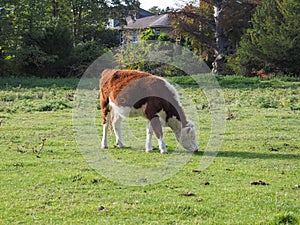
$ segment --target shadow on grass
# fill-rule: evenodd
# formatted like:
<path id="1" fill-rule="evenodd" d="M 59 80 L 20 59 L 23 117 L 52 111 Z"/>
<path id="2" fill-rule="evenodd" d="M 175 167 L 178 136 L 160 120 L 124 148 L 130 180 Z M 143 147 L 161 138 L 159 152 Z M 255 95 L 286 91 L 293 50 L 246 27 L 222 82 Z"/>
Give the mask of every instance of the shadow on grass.
<path id="1" fill-rule="evenodd" d="M 216 157 L 234 158 L 253 159 L 272 159 L 287 160 L 296 159 L 300 160 L 300 154 L 285 154 L 277 152 L 272 152 L 268 153 L 266 152 L 262 153 L 252 152 L 245 152 L 225 151 L 219 151 Z M 160 150 L 156 147 L 153 148 L 153 151 L 146 153 L 144 149 L 131 147 L 132 146 L 128 146 L 124 148 L 120 148 L 116 146 L 111 146 L 110 150 L 118 151 L 137 152 L 145 152 L 145 154 L 160 154 Z M 204 151 L 199 151 L 195 153 L 190 152 L 186 150 L 183 150 L 182 154 L 190 154 L 203 157 L 202 156 L 204 155 Z M 172 149 L 172 147 L 167 146 L 168 150 L 168 154 L 172 154 L 178 151 Z"/>
<path id="2" fill-rule="evenodd" d="M 272 153 L 266 153 L 248 152 L 241 152 L 227 151 L 225 152 L 219 151 L 216 157 L 238 158 L 249 159 L 272 159 L 287 160 L 296 159 L 300 160 L 300 154 L 284 154 L 276 152 Z M 195 153 L 195 155 L 199 156 L 203 156 L 204 152 L 202 151 L 198 151 L 200 152 Z"/>

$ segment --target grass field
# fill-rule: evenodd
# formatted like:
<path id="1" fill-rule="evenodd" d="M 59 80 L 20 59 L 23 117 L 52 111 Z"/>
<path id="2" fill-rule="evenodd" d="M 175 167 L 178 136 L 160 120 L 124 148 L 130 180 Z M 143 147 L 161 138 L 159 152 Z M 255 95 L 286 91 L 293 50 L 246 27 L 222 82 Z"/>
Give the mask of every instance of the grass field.
<path id="1" fill-rule="evenodd" d="M 179 77 L 170 79 L 179 84 L 192 99 L 200 116 L 198 132 L 200 152 L 189 156 L 189 162 L 177 171 L 172 177 L 152 185 L 147 185 L 147 180 L 137 180 L 136 186 L 127 186 L 107 178 L 90 167 L 76 144 L 72 121 L 72 110 L 78 79 L 5 78 L 1 78 L 0 93 L 0 224 L 275 224 L 300 224 L 300 81 L 296 79 L 281 79 L 261 80 L 256 78 L 218 77 L 228 110 L 225 136 L 220 150 L 213 162 L 206 170 L 199 171 L 199 163 L 210 135 L 210 106 L 202 92 L 190 78 Z M 152 153 L 146 154 L 143 149 L 126 148 L 126 149 L 113 148 L 114 139 L 111 133 L 109 153 L 119 161 L 142 168 L 146 165 L 154 165 L 172 156 L 177 145 L 170 131 L 166 130 L 166 141 L 171 154 L 161 155 L 157 149 Z M 131 126 L 139 133 L 144 132 L 143 120 L 135 119 Z M 96 121 L 99 139 L 101 134 L 100 113 L 98 108 Z"/>

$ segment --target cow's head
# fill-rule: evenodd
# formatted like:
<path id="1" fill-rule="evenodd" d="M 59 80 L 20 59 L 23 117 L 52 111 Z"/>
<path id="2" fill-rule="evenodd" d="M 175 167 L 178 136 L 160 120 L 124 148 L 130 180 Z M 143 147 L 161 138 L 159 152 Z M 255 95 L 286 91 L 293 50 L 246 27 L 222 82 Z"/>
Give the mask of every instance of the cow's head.
<path id="1" fill-rule="evenodd" d="M 194 125 L 191 121 L 187 121 L 189 122 L 181 129 L 181 135 L 179 141 L 182 146 L 186 149 L 192 152 L 197 152 L 198 150 L 198 145 L 196 137 L 196 133 L 195 130 Z"/>

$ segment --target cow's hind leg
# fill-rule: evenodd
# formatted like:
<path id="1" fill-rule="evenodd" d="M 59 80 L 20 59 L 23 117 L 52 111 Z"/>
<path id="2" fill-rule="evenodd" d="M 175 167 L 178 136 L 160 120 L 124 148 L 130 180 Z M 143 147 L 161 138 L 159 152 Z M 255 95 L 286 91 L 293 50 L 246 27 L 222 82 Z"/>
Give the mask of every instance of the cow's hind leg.
<path id="1" fill-rule="evenodd" d="M 103 94 L 101 92 L 100 97 L 100 103 L 102 111 L 102 118 L 103 134 L 101 143 L 101 147 L 104 149 L 108 148 L 108 131 L 109 121 L 110 109 L 108 103 L 108 98 L 104 98 Z"/>
<path id="2" fill-rule="evenodd" d="M 116 139 L 116 144 L 121 148 L 125 147 L 124 146 L 123 141 L 122 143 L 121 130 L 121 126 L 122 118 L 119 113 L 114 113 L 113 116 L 112 120 L 112 124 L 114 131 L 114 132 Z"/>
<path id="3" fill-rule="evenodd" d="M 108 129 L 109 123 L 108 119 L 106 119 L 106 123 L 103 124 L 103 134 L 102 139 L 101 146 L 103 149 L 107 149 L 108 147 Z"/>
<path id="4" fill-rule="evenodd" d="M 146 145 L 145 143 L 146 152 L 151 152 L 153 150 L 152 143 L 152 139 L 153 131 L 150 121 L 147 125 L 146 130 Z"/>

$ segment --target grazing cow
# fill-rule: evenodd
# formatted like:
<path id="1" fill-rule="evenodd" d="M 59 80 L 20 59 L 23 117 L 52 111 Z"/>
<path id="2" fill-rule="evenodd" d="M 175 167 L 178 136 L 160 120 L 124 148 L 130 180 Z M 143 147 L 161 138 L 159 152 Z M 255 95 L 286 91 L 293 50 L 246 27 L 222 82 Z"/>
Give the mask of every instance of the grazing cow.
<path id="1" fill-rule="evenodd" d="M 162 154 L 167 154 L 166 146 L 163 140 L 163 135 L 162 126 L 169 126 L 173 131 L 177 140 L 184 148 L 193 152 L 198 151 L 198 147 L 196 137 L 194 126 L 192 122 L 187 120 L 179 100 L 178 94 L 174 87 L 170 85 L 167 81 L 160 77 L 148 73 L 135 70 L 115 70 L 107 69 L 103 71 L 99 84 L 100 88 L 100 104 L 102 111 L 102 119 L 103 129 L 102 148 L 108 148 L 107 136 L 109 115 L 112 110 L 112 124 L 116 139 L 116 142 L 119 147 L 124 147 L 121 136 L 121 122 L 122 118 L 130 116 L 143 116 L 148 119 L 148 123 L 146 131 L 146 152 L 152 151 L 152 145 L 151 143 L 153 131 L 158 141 L 159 149 Z"/>

